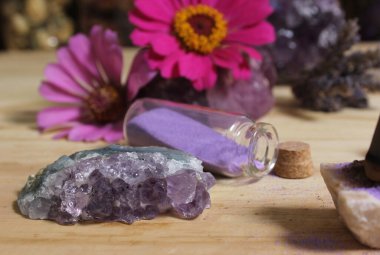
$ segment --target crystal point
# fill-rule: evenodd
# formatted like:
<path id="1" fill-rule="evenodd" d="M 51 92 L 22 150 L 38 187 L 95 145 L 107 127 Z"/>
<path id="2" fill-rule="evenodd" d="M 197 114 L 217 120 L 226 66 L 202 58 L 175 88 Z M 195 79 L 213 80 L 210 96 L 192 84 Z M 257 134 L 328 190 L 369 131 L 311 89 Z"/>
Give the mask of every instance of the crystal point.
<path id="1" fill-rule="evenodd" d="M 53 220 L 61 224 L 73 224 L 80 221 L 118 221 L 130 224 L 138 220 L 155 218 L 158 214 L 168 211 L 174 212 L 178 217 L 190 219 L 196 217 L 202 213 L 204 209 L 210 207 L 210 197 L 207 190 L 215 184 L 215 178 L 209 173 L 204 173 L 200 160 L 181 152 L 157 147 L 141 147 L 137 148 L 112 145 L 107 148 L 78 152 L 68 157 L 64 156 L 42 170 L 36 175 L 30 177 L 18 197 L 18 205 L 22 214 L 32 219 L 46 219 Z"/>

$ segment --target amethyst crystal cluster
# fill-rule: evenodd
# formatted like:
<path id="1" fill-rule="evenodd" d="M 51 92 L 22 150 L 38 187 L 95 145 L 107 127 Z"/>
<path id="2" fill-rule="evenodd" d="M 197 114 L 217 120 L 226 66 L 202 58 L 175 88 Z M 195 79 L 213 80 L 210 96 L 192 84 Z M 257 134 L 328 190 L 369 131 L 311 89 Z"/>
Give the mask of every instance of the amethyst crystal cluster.
<path id="1" fill-rule="evenodd" d="M 35 176 L 31 176 L 20 193 L 17 202 L 22 214 L 32 219 L 50 219 L 62 224 L 73 224 L 79 221 L 118 221 L 131 224 L 135 221 L 145 219 L 152 219 L 160 213 L 170 211 L 181 218 L 190 219 L 196 217 L 202 213 L 204 209 L 210 207 L 210 197 L 208 191 L 215 183 L 214 177 L 209 173 L 204 173 L 200 161 L 193 157 L 178 151 L 155 147 L 143 147 L 137 148 L 112 145 L 102 149 L 78 152 L 70 156 L 64 156 L 42 170 Z"/>
<path id="2" fill-rule="evenodd" d="M 280 82 L 292 82 L 298 80 L 300 73 L 313 69 L 324 57 L 329 48 L 336 42 L 339 32 L 345 23 L 344 14 L 341 8 L 338 0 L 271 0 L 271 3 L 275 10 L 270 20 L 275 27 L 277 32 L 277 41 L 271 49 L 276 66 L 279 73 Z"/>

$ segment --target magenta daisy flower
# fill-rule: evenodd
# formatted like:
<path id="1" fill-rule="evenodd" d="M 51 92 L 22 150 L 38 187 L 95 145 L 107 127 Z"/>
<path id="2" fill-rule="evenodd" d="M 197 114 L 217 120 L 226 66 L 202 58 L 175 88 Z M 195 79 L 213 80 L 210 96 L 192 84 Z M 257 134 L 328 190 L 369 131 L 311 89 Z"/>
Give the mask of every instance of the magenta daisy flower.
<path id="1" fill-rule="evenodd" d="M 94 141 L 102 139 L 109 142 L 119 141 L 122 137 L 122 121 L 128 105 L 127 89 L 122 79 L 123 58 L 122 49 L 119 45 L 117 34 L 110 30 L 106 30 L 99 26 L 94 26 L 88 37 L 82 34 L 75 35 L 71 38 L 67 47 L 60 48 L 57 53 L 58 62 L 47 66 L 45 70 L 45 78 L 40 87 L 40 94 L 46 99 L 53 102 L 62 103 L 58 106 L 50 107 L 39 112 L 37 118 L 38 127 L 43 131 L 57 130 L 58 132 L 55 138 L 67 138 L 74 141 Z"/>
<path id="2" fill-rule="evenodd" d="M 169 78 L 184 77 L 191 81 L 196 90 L 201 90 L 213 87 L 216 82 L 218 69 L 230 69 L 235 79 L 248 79 L 251 74 L 247 56 L 260 60 L 261 56 L 253 47 L 272 43 L 275 39 L 275 33 L 272 25 L 265 21 L 272 11 L 269 0 L 157 0 L 153 1 L 135 0 L 135 10 L 130 13 L 130 20 L 136 27 L 131 36 L 132 41 L 137 45 L 149 48 L 146 59 L 150 68 L 159 71 L 162 77 Z"/>

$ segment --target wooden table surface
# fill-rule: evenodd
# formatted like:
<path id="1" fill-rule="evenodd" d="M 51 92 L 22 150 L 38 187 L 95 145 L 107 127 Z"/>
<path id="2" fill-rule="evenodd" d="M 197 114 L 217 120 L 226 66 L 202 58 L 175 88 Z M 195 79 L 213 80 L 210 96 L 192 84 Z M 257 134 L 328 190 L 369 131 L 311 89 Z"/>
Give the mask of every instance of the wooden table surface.
<path id="1" fill-rule="evenodd" d="M 310 178 L 302 180 L 289 180 L 270 175 L 255 184 L 242 184 L 240 180 L 232 179 L 218 179 L 217 184 L 211 189 L 212 207 L 194 220 L 182 220 L 166 214 L 150 221 L 142 221 L 129 225 L 118 223 L 105 223 L 62 226 L 50 221 L 29 220 L 20 215 L 15 202 L 18 193 L 25 183 L 27 176 L 34 173 L 63 154 L 70 154 L 78 150 L 94 148 L 104 145 L 103 143 L 81 143 L 62 140 L 51 140 L 51 135 L 42 135 L 36 130 L 35 116 L 38 111 L 48 104 L 38 94 L 37 89 L 40 81 L 43 77 L 43 66 L 55 59 L 53 53 L 33 52 L 0 54 L 0 215 L 0 254 L 217 254 L 380 254 L 359 244 L 340 220 L 319 171 L 320 162 L 343 162 L 363 158 L 368 148 L 380 111 L 380 94 L 370 95 L 370 108 L 365 110 L 349 109 L 336 113 L 318 113 L 299 109 L 287 86 L 275 88 L 276 107 L 262 120 L 276 125 L 282 141 L 297 140 L 310 143 L 316 173 Z M 128 66 L 134 51 L 128 50 L 126 54 Z"/>

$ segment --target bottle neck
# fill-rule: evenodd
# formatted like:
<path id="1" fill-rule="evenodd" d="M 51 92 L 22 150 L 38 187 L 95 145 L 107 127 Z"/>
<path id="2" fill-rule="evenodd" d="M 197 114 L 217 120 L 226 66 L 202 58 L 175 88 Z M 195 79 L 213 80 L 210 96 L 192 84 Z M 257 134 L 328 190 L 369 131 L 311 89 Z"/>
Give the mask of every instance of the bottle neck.
<path id="1" fill-rule="evenodd" d="M 278 135 L 276 129 L 271 124 L 259 122 L 258 123 L 254 123 L 248 131 L 247 137 L 249 137 L 248 154 L 248 165 L 245 171 L 247 175 L 255 177 L 260 178 L 266 175 L 271 172 L 274 167 L 277 160 L 278 154 Z"/>
<path id="2" fill-rule="evenodd" d="M 247 148 L 247 156 L 248 164 L 243 167 L 246 176 L 251 176 L 256 178 L 260 178 L 268 174 L 273 169 L 277 159 L 278 153 L 278 135 L 276 129 L 270 124 L 259 122 L 255 123 L 254 121 L 245 118 L 233 124 L 225 135 L 239 144 Z"/>

